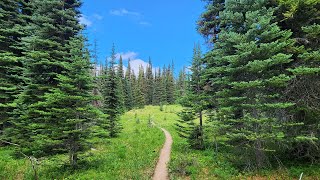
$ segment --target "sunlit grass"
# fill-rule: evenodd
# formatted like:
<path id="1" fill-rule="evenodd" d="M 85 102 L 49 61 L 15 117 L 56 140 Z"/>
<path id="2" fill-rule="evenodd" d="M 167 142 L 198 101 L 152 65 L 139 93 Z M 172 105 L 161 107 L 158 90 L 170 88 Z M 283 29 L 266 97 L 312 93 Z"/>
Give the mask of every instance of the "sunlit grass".
<path id="1" fill-rule="evenodd" d="M 174 126 L 178 118 L 177 113 L 182 110 L 182 107 L 177 105 L 164 105 L 162 112 L 159 106 L 147 106 L 143 109 L 135 109 L 124 114 L 121 118 L 121 122 L 123 125 L 123 130 L 118 138 L 110 139 L 99 139 L 97 138 L 90 140 L 95 143 L 90 151 L 80 156 L 86 160 L 80 159 L 78 169 L 73 171 L 65 164 L 68 164 L 68 155 L 55 156 L 41 161 L 41 163 L 38 167 L 38 171 L 40 179 L 114 179 L 118 180 L 133 179 L 138 180 L 151 179 L 159 154 L 165 139 L 163 134 L 159 127 L 163 127 L 169 131 L 173 138 L 173 143 L 171 157 L 171 161 L 169 165 L 170 178 L 174 180 L 177 179 L 242 179 L 296 179 L 302 170 L 305 174 L 304 179 L 317 179 L 317 172 L 319 172 L 319 168 L 311 167 L 294 167 L 281 170 L 272 170 L 254 173 L 242 173 L 235 169 L 225 158 L 228 154 L 222 152 L 215 154 L 212 149 L 208 149 L 203 151 L 193 150 L 189 148 L 186 140 L 178 136 Z M 27 179 L 33 179 L 33 172 L 29 161 L 25 159 L 16 159 L 11 156 L 13 150 L 7 147 L 5 148 L 0 148 L 0 179 L 10 179 L 14 180 Z"/>

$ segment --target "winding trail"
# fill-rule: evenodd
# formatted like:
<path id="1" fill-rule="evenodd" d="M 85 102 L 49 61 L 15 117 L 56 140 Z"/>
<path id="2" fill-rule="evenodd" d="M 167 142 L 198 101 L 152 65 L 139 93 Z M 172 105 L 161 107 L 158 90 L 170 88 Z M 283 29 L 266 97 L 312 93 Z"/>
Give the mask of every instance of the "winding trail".
<path id="1" fill-rule="evenodd" d="M 172 138 L 169 132 L 166 130 L 162 128 L 160 129 L 164 132 L 165 136 L 166 139 L 163 147 L 161 150 L 159 159 L 155 169 L 154 174 L 152 179 L 155 180 L 168 180 L 169 178 L 167 164 L 170 160 L 171 146 L 173 142 Z"/>

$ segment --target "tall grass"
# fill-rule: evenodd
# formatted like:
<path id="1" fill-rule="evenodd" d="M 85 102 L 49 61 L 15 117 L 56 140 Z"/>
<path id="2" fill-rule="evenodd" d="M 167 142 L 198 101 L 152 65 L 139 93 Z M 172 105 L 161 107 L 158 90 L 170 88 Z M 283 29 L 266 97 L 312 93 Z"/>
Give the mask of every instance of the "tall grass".
<path id="1" fill-rule="evenodd" d="M 40 179 L 101 179 L 120 180 L 131 179 L 138 180 L 151 179 L 160 151 L 164 142 L 164 135 L 158 127 L 162 127 L 168 130 L 171 134 L 173 138 L 173 143 L 171 157 L 171 161 L 169 165 L 170 178 L 173 180 L 178 179 L 208 179 L 212 180 L 217 179 L 294 179 L 298 178 L 302 170 L 305 175 L 302 179 L 320 179 L 320 168 L 315 167 L 297 166 L 279 170 L 267 170 L 263 172 L 250 172 L 242 173 L 235 169 L 225 158 L 228 154 L 224 152 L 214 153 L 214 149 L 209 149 L 202 151 L 190 149 L 185 139 L 179 137 L 174 127 L 178 117 L 177 112 L 181 111 L 183 107 L 176 105 L 163 105 L 161 109 L 159 106 L 147 106 L 143 109 L 137 109 L 127 112 L 120 118 L 124 129 L 118 138 L 110 139 L 94 138 L 89 141 L 93 143 L 92 149 L 88 152 L 80 156 L 79 167 L 77 170 L 70 169 L 68 165 L 68 155 L 55 156 L 41 160 L 38 171 Z M 33 172 L 29 161 L 25 159 L 16 159 L 11 156 L 14 150 L 3 146 L 0 150 L 0 180 L 11 180 L 33 179 Z"/>

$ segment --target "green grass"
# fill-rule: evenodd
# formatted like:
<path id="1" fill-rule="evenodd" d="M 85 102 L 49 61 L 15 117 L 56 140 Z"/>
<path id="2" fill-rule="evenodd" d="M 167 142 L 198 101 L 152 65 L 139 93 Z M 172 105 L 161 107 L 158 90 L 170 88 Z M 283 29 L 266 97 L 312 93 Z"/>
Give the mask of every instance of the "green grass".
<path id="1" fill-rule="evenodd" d="M 138 180 L 151 179 L 159 154 L 159 152 L 164 142 L 164 136 L 162 132 L 158 127 L 162 127 L 168 130 L 171 134 L 173 138 L 173 143 L 171 157 L 171 161 L 169 165 L 170 178 L 174 180 L 183 179 L 208 179 L 212 180 L 217 179 L 296 179 L 303 171 L 305 175 L 303 179 L 320 179 L 317 177 L 320 173 L 319 167 L 313 166 L 308 167 L 304 166 L 294 166 L 279 170 L 271 170 L 259 172 L 242 173 L 233 167 L 226 159 L 227 154 L 223 153 L 215 154 L 209 149 L 202 151 L 193 150 L 189 148 L 186 140 L 179 137 L 175 130 L 174 125 L 178 120 L 177 112 L 181 111 L 183 107 L 176 105 L 165 105 L 161 112 L 159 106 L 147 106 L 143 109 L 132 110 L 128 112 L 121 117 L 121 121 L 124 129 L 118 138 L 110 139 L 91 139 L 95 144 L 92 150 L 80 156 L 86 159 L 79 162 L 79 169 L 74 171 L 70 170 L 67 165 L 69 158 L 65 155 L 56 156 L 41 160 L 38 170 L 40 179 L 115 179 L 119 180 L 126 179 L 133 179 Z M 24 159 L 16 159 L 11 156 L 13 150 L 9 148 L 0 148 L 0 179 L 10 180 L 33 179 L 33 172 L 29 161 Z M 151 122 L 148 121 L 151 117 Z"/>
<path id="2" fill-rule="evenodd" d="M 154 168 L 156 164 L 159 152 L 164 142 L 164 136 L 161 130 L 156 127 L 149 126 L 148 121 L 148 113 L 152 114 L 152 112 L 141 110 L 134 110 L 127 113 L 120 118 L 124 128 L 119 137 L 118 138 L 101 140 L 93 140 L 99 142 L 93 147 L 94 149 L 81 156 L 86 157 L 84 161 L 80 161 L 80 166 L 78 170 L 74 171 L 67 168 L 68 158 L 66 155 L 55 156 L 48 159 L 42 160 L 38 170 L 40 179 L 126 179 L 150 179 L 152 176 Z M 10 156 L 14 150 L 7 148 L 0 148 L 0 179 L 12 179 L 16 180 L 23 179 L 32 179 L 33 172 L 29 161 L 25 159 L 15 159 Z M 141 122 L 137 124 L 136 120 L 133 115 L 136 113 Z"/>

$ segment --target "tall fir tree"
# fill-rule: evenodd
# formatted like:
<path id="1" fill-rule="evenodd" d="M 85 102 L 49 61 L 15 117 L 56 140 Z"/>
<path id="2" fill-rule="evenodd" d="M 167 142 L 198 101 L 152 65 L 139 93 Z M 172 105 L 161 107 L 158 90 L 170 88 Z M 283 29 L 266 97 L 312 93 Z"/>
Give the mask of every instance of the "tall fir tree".
<path id="1" fill-rule="evenodd" d="M 103 105 L 103 112 L 108 115 L 105 122 L 103 126 L 108 132 L 110 137 L 117 137 L 118 135 L 121 131 L 122 127 L 119 121 L 119 115 L 122 113 L 121 104 L 119 88 L 119 79 L 116 73 L 115 64 L 116 56 L 114 43 L 112 47 L 110 62 L 109 67 L 109 68 L 106 75 L 106 78 L 103 91 L 103 96 L 104 100 Z"/>
<path id="2" fill-rule="evenodd" d="M 83 36 L 79 36 L 72 39 L 66 47 L 70 49 L 70 57 L 66 58 L 72 62 L 64 62 L 65 71 L 56 77 L 59 82 L 58 86 L 45 95 L 47 109 L 50 113 L 50 115 L 56 119 L 56 123 L 51 128 L 53 133 L 47 136 L 52 139 L 57 149 L 61 149 L 68 152 L 70 165 L 74 168 L 77 166 L 78 157 L 79 153 L 88 149 L 88 144 L 87 140 L 89 136 L 91 124 L 96 121 L 101 113 L 99 110 L 92 105 L 92 101 L 96 99 L 92 94 L 94 78 L 91 74 L 92 70 L 89 53 L 85 46 Z"/>
<path id="3" fill-rule="evenodd" d="M 299 126 L 293 126 L 287 129 L 287 133 L 291 136 L 296 137 L 291 146 L 287 146 L 285 156 L 289 159 L 293 158 L 306 161 L 313 163 L 319 160 L 320 158 L 318 150 L 320 143 L 319 137 L 320 133 L 319 129 L 320 125 L 319 116 L 320 118 L 319 103 L 316 97 L 320 96 L 319 86 L 320 82 L 319 71 L 320 44 L 318 40 L 320 37 L 320 21 L 318 17 L 320 16 L 320 1 L 307 0 L 305 1 L 279 1 L 278 18 L 280 22 L 279 25 L 283 28 L 290 29 L 293 33 L 292 37 L 295 41 L 294 56 L 293 54 L 294 61 L 291 65 L 290 70 L 295 76 L 286 88 L 285 94 L 287 99 L 291 102 L 295 103 L 295 108 L 293 112 L 287 114 L 288 118 L 293 117 L 296 123 L 303 124 Z"/>
<path id="4" fill-rule="evenodd" d="M 177 99 L 179 100 L 180 98 L 185 96 L 186 95 L 186 91 L 187 85 L 186 86 L 187 81 L 186 76 L 186 67 L 184 67 L 180 70 L 178 78 L 176 82 L 176 90 L 175 94 L 176 98 Z"/>
<path id="5" fill-rule="evenodd" d="M 164 65 L 161 73 L 161 71 L 158 73 L 160 73 L 159 75 L 160 79 L 160 83 L 158 91 L 160 99 L 159 97 L 159 100 L 160 104 L 166 104 L 168 103 L 167 100 L 167 72 L 166 66 Z"/>
<path id="6" fill-rule="evenodd" d="M 117 66 L 117 75 L 118 83 L 117 88 L 118 86 L 119 100 L 119 104 L 120 102 L 118 109 L 119 107 L 120 112 L 123 113 L 125 112 L 125 103 L 124 86 L 124 78 L 123 61 L 122 57 L 120 54 L 119 63 Z"/>
<path id="7" fill-rule="evenodd" d="M 23 64 L 26 70 L 23 72 L 23 76 L 28 79 L 27 84 L 23 92 L 17 101 L 17 108 L 15 112 L 16 116 L 11 122 L 13 125 L 12 131 L 9 132 L 11 139 L 14 143 L 19 144 L 24 152 L 29 155 L 33 155 L 37 157 L 55 153 L 59 153 L 59 142 L 54 139 L 53 135 L 60 132 L 57 126 L 60 122 L 56 118 L 50 111 L 52 108 L 48 98 L 53 92 L 50 90 L 58 88 L 60 81 L 58 77 L 65 74 L 66 70 L 65 63 L 72 63 L 69 44 L 71 39 L 79 33 L 81 26 L 78 22 L 80 2 L 76 0 L 72 1 L 47 0 L 43 1 L 38 0 L 30 1 L 33 12 L 28 29 L 33 34 L 26 37 L 22 38 L 22 44 L 25 51 L 24 55 Z"/>
<path id="8" fill-rule="evenodd" d="M 135 84 L 135 91 L 134 89 L 135 97 L 136 107 L 141 108 L 143 108 L 146 102 L 145 99 L 145 95 L 144 90 L 145 92 L 145 86 L 144 69 L 141 65 L 139 68 L 139 70 L 138 77 Z"/>
<path id="9" fill-rule="evenodd" d="M 169 65 L 166 71 L 165 77 L 165 81 L 166 97 L 166 102 L 170 103 L 168 104 L 173 104 L 175 101 L 174 95 L 175 89 L 175 82 L 173 73 L 174 69 L 173 70 L 173 65 L 171 66 Z"/>
<path id="10" fill-rule="evenodd" d="M 192 63 L 190 70 L 191 70 L 190 81 L 188 81 L 189 87 L 187 90 L 186 95 L 179 101 L 185 108 L 185 110 L 179 114 L 180 118 L 180 124 L 178 124 L 178 131 L 180 132 L 180 136 L 187 138 L 189 143 L 192 148 L 197 149 L 204 149 L 204 144 L 203 111 L 208 107 L 206 106 L 207 102 L 208 96 L 205 95 L 203 85 L 201 81 L 201 77 L 203 69 L 201 49 L 199 44 L 194 46 L 194 49 Z M 194 123 L 195 119 L 197 119 L 199 123 Z"/>
<path id="11" fill-rule="evenodd" d="M 282 98 L 284 88 L 292 77 L 288 75 L 286 68 L 292 60 L 290 54 L 286 51 L 291 48 L 294 42 L 290 40 L 291 33 L 287 31 L 282 31 L 277 24 L 273 22 L 274 18 L 274 9 L 267 7 L 268 1 L 264 0 L 258 1 L 253 1 L 249 0 L 243 1 L 231 0 L 226 2 L 224 9 L 219 12 L 219 20 L 212 22 L 212 24 L 217 23 L 220 29 L 216 37 L 215 49 L 207 54 L 205 62 L 206 69 L 203 77 L 210 87 L 209 90 L 216 95 L 212 106 L 217 106 L 217 114 L 216 118 L 223 123 L 225 128 L 222 131 L 226 138 L 228 143 L 234 147 L 239 153 L 239 158 L 244 160 L 253 167 L 261 168 L 267 164 L 268 158 L 268 153 L 276 150 L 275 142 L 279 142 L 284 143 L 286 124 L 290 123 L 288 119 L 281 115 L 293 106 L 293 104 Z M 254 154 L 251 160 L 246 154 Z M 246 144 L 244 148 L 240 148 L 239 144 Z"/>
<path id="12" fill-rule="evenodd" d="M 154 87 L 154 80 L 152 69 L 153 69 L 152 66 L 151 58 L 149 56 L 149 60 L 146 70 L 145 80 L 146 86 L 146 92 L 145 97 L 146 103 L 147 105 L 151 105 L 152 103 Z"/>
<path id="13" fill-rule="evenodd" d="M 133 90 L 134 90 L 133 83 L 132 74 L 131 76 L 132 71 L 130 61 L 130 59 L 129 58 L 127 68 L 124 81 L 124 97 L 125 107 L 128 111 L 129 110 L 133 109 L 134 105 L 134 101 Z"/>
<path id="14" fill-rule="evenodd" d="M 160 93 L 161 79 L 161 71 L 159 67 L 156 73 L 155 71 L 154 80 L 154 86 L 153 90 L 152 103 L 154 105 L 158 105 L 160 104 L 161 94 L 158 93 Z"/>

